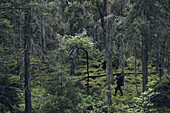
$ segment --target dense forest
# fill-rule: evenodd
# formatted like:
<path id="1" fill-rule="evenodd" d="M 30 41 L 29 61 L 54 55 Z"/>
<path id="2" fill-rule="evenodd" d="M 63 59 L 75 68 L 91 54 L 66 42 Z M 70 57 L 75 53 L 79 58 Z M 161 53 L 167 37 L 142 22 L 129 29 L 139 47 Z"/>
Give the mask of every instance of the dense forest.
<path id="1" fill-rule="evenodd" d="M 170 113 L 170 0 L 0 0 L 0 113 L 138 113 Z M 118 90 L 117 95 L 114 95 L 117 85 L 116 76 L 120 76 L 124 79 L 121 87 L 123 94 Z"/>

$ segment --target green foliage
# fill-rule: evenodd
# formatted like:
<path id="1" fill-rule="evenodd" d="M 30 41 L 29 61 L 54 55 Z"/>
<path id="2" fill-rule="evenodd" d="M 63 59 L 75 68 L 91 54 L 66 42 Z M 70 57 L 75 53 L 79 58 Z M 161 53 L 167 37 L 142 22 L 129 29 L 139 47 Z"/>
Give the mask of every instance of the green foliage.
<path id="1" fill-rule="evenodd" d="M 126 65 L 127 64 L 125 67 L 125 72 L 135 72 L 135 57 L 133 56 L 129 57 L 126 61 Z M 141 72 L 142 71 L 142 67 L 141 60 L 140 60 L 136 58 L 136 67 L 137 71 L 136 69 L 137 72 Z"/>
<path id="2" fill-rule="evenodd" d="M 6 111 L 17 111 L 18 109 L 18 107 L 21 101 L 21 99 L 19 95 L 20 91 L 20 87 L 21 87 L 19 83 L 18 83 L 14 80 L 9 80 L 13 77 L 8 75 L 9 74 L 4 74 L 0 73 L 0 106 L 1 110 L 3 107 L 4 111 L 8 112 Z"/>
<path id="3" fill-rule="evenodd" d="M 166 78 L 165 81 L 161 81 L 160 84 L 157 84 L 157 81 L 153 80 L 151 81 L 153 82 L 149 82 L 149 87 L 152 87 L 156 85 L 156 88 L 149 88 L 148 90 L 141 94 L 141 96 L 133 97 L 134 100 L 133 101 L 128 108 L 128 112 L 140 112 L 138 113 L 149 112 L 153 113 L 158 112 L 163 112 L 168 113 L 169 109 L 167 109 L 169 106 L 169 102 L 168 98 L 169 94 L 168 91 L 169 93 L 169 85 L 166 83 L 170 83 L 168 82 L 168 78 Z M 161 89 L 164 87 L 166 90 L 166 91 Z M 161 85 L 164 84 L 163 86 Z"/>
<path id="4" fill-rule="evenodd" d="M 31 66 L 32 70 L 32 87 L 33 85 L 32 92 L 32 101 L 34 112 L 39 113 L 64 112 L 80 112 L 80 108 L 78 106 L 81 100 L 80 96 L 80 92 L 78 88 L 76 87 L 77 81 L 74 80 L 73 82 L 72 78 L 69 75 L 67 70 L 68 66 L 66 66 L 66 64 L 61 63 L 62 61 L 57 60 L 53 57 L 56 57 L 55 50 L 48 55 L 49 56 L 45 56 L 49 58 L 49 59 L 44 62 L 43 62 L 37 58 L 36 57 L 32 58 Z M 58 57 L 59 58 L 61 58 L 60 54 Z M 59 50 L 58 52 L 61 54 Z"/>
<path id="5" fill-rule="evenodd" d="M 135 102 L 136 105 L 133 105 L 135 106 L 129 109 L 128 108 L 128 112 L 140 112 L 138 113 L 149 112 L 154 113 L 158 111 L 154 106 L 153 102 L 152 104 L 151 102 L 151 98 L 154 96 L 160 94 L 158 92 L 154 92 L 153 89 L 149 88 L 148 91 L 144 92 L 140 97 L 135 97 L 136 101 L 136 104 Z"/>
<path id="6" fill-rule="evenodd" d="M 0 47 L 0 65 L 0 109 L 3 109 L 3 112 L 7 112 L 9 111 L 13 112 L 17 112 L 19 107 L 20 102 L 21 104 L 21 99 L 20 95 L 21 91 L 21 84 L 19 81 L 19 77 L 15 74 L 17 74 L 15 60 L 14 61 L 15 56 L 13 54 L 7 55 L 7 54 L 10 50 L 10 48 L 5 48 L 1 46 Z"/>
<path id="7" fill-rule="evenodd" d="M 82 95 L 81 98 L 82 96 L 82 101 L 80 102 L 78 106 L 81 108 L 81 112 L 83 113 L 84 112 L 103 112 L 107 111 L 107 100 L 103 94 L 101 93 L 98 94 L 94 93 L 90 95 Z"/>
<path id="8" fill-rule="evenodd" d="M 1 28 L 2 26 L 5 27 L 12 27 L 11 22 L 10 24 L 10 20 L 6 19 L 0 19 L 1 24 L 0 22 Z"/>
<path id="9" fill-rule="evenodd" d="M 54 78 L 49 80 L 52 82 L 47 82 L 45 85 L 45 87 L 46 91 L 44 97 L 43 95 L 44 100 L 43 105 L 41 102 L 41 106 L 38 112 L 40 113 L 42 112 L 46 113 L 57 112 L 79 112 L 80 108 L 79 110 L 78 104 L 81 100 L 79 92 L 77 88 L 72 86 L 72 82 L 68 78 L 64 78 L 66 77 L 66 75 L 62 75 L 58 78 L 59 77 L 52 77 Z"/>
<path id="10" fill-rule="evenodd" d="M 24 98 L 20 98 L 24 95 L 24 90 L 20 90 L 21 86 L 24 86 L 19 77 L 21 73 L 24 73 L 24 69 L 18 69 L 24 64 L 19 64 L 23 59 L 21 58 L 23 53 L 24 39 L 23 39 L 25 31 L 23 31 L 25 21 L 24 20 L 24 10 L 11 8 L 17 8 L 31 7 L 31 43 L 30 54 L 31 68 L 30 72 L 31 74 L 32 102 L 33 112 L 38 113 L 45 113 L 62 112 L 66 113 L 101 112 L 114 112 L 118 113 L 135 112 L 169 112 L 170 91 L 169 87 L 170 79 L 167 70 L 169 70 L 169 30 L 169 0 L 154 0 L 150 1 L 146 0 L 129 0 L 129 3 L 119 0 L 88 0 L 65 0 L 67 1 L 37 0 L 31 1 L 30 4 L 25 4 L 30 0 L 1 0 L 0 7 L 0 82 L 0 110 L 6 112 L 19 112 L 24 111 Z M 121 26 L 117 28 L 112 27 L 114 47 L 113 58 L 113 73 L 121 73 L 120 60 L 119 56 L 123 55 L 125 67 L 124 73 L 135 72 L 135 58 L 136 60 L 137 73 L 142 71 L 141 52 L 142 32 L 147 33 L 149 51 L 148 72 L 154 72 L 162 69 L 164 72 L 161 77 L 157 74 L 148 75 L 149 88 L 147 92 L 141 94 L 142 88 L 142 75 L 138 73 L 135 79 L 135 74 L 125 75 L 125 82 L 123 87 L 124 97 L 117 96 L 112 98 L 113 105 L 108 111 L 107 98 L 107 84 L 105 68 L 106 67 L 104 49 L 103 43 L 105 39 L 102 36 L 103 31 L 101 26 L 100 19 L 109 19 L 113 22 L 114 26 L 121 23 Z M 89 73 L 91 78 L 89 80 L 89 96 L 86 92 L 87 88 L 87 69 L 85 51 L 87 51 L 89 56 Z M 106 15 L 106 8 L 105 6 L 107 2 L 112 2 L 111 17 Z M 111 91 L 113 95 L 116 83 L 111 85 Z M 45 45 L 44 52 L 41 48 Z M 42 56 L 44 57 L 44 61 L 42 61 Z M 138 95 L 136 89 L 136 85 L 138 90 Z M 125 21 L 121 20 L 126 17 Z M 124 13 L 129 10 L 126 15 Z M 162 67 L 158 66 L 162 63 Z M 99 47 L 101 51 L 98 50 Z"/>
<path id="11" fill-rule="evenodd" d="M 165 73 L 164 78 L 160 79 L 162 80 L 156 84 L 155 90 L 156 92 L 160 92 L 159 95 L 155 96 L 150 100 L 153 102 L 154 102 L 155 106 L 160 107 L 165 107 L 170 108 L 170 103 L 169 105 L 170 97 L 170 78 L 168 74 L 166 74 Z"/>
<path id="12" fill-rule="evenodd" d="M 62 38 L 60 37 L 58 38 L 61 43 L 59 44 L 61 44 L 60 48 L 67 49 L 65 48 L 78 49 L 83 49 L 89 52 L 90 53 L 94 52 L 96 50 L 92 48 L 94 47 L 94 44 L 92 38 L 91 38 L 87 36 L 87 32 L 85 30 L 84 32 L 75 36 L 67 35 Z"/>

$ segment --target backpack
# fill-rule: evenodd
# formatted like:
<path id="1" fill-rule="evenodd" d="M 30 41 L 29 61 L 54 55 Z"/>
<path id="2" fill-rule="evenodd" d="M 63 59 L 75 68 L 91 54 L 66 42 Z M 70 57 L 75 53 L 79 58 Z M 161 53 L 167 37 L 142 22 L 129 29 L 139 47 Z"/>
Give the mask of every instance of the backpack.
<path id="1" fill-rule="evenodd" d="M 123 77 L 119 77 L 121 87 L 122 86 L 124 86 L 124 77 L 122 76 Z"/>

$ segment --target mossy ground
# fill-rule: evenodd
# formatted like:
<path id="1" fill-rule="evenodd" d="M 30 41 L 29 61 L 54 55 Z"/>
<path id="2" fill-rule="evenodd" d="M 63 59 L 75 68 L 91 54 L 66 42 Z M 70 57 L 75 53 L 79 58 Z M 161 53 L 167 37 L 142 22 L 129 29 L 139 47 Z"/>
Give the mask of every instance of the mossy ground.
<path id="1" fill-rule="evenodd" d="M 124 82 L 124 86 L 122 86 L 122 91 L 123 89 L 124 96 L 119 96 L 120 94 L 119 90 L 117 96 L 113 96 L 115 90 L 114 88 L 116 87 L 116 83 L 115 81 L 112 85 L 111 83 L 112 102 L 111 112 L 118 112 L 122 113 L 131 112 L 127 110 L 137 102 L 135 98 L 142 98 L 140 97 L 142 94 L 142 74 L 137 74 L 135 78 L 135 74 L 125 74 L 131 72 L 135 72 L 134 57 L 131 57 L 133 58 L 129 58 L 126 62 L 127 64 L 125 67 L 125 73 Z M 97 76 L 99 77 L 91 78 L 89 80 L 89 90 L 90 94 L 97 93 L 102 93 L 105 98 L 107 98 L 107 76 L 102 76 L 105 75 L 106 75 L 106 73 L 104 69 L 102 67 L 104 62 L 104 58 L 102 56 L 101 58 L 95 59 L 90 59 L 89 64 L 89 75 L 92 76 Z M 152 74 L 148 75 L 148 87 L 152 87 L 156 84 L 155 83 L 154 81 L 158 81 L 159 79 L 159 74 Z M 80 66 L 82 67 L 77 71 L 80 71 L 82 73 L 81 76 L 86 77 L 87 77 L 87 75 L 86 64 Z M 139 60 L 137 60 L 137 66 L 136 64 L 137 70 L 137 72 L 141 72 L 142 68 L 141 61 Z M 80 83 L 82 84 L 84 88 L 87 88 L 87 79 L 85 79 Z M 149 73 L 152 72 L 156 71 L 156 68 L 149 65 L 148 70 L 149 68 Z M 121 69 L 120 68 L 116 69 L 113 66 L 113 73 L 121 73 Z"/>

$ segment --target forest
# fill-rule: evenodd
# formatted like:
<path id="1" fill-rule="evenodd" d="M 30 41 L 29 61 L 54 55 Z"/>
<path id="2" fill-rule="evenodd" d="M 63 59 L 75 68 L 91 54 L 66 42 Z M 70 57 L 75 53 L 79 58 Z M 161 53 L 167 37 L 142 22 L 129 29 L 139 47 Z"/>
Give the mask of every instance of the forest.
<path id="1" fill-rule="evenodd" d="M 170 0 L 0 0 L 0 113 L 170 113 Z M 118 82 L 120 77 L 122 78 L 121 85 Z"/>

